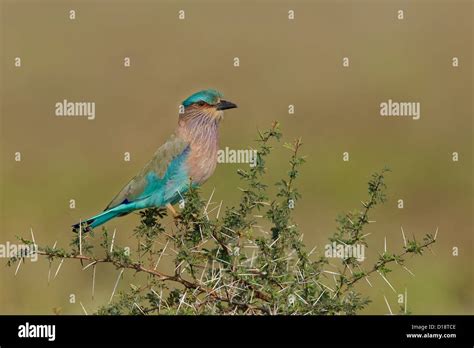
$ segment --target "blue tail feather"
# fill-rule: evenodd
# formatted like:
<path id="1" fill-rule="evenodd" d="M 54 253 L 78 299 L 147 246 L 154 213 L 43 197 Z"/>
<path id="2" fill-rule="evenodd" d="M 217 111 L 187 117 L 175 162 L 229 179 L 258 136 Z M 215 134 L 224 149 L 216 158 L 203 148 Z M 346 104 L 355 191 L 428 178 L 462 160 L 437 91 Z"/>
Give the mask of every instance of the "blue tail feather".
<path id="1" fill-rule="evenodd" d="M 116 217 L 126 215 L 135 209 L 130 207 L 130 204 L 124 204 L 113 208 L 109 210 L 104 211 L 99 214 L 81 222 L 83 228 L 83 232 L 87 232 L 99 226 Z M 77 224 L 72 225 L 73 231 L 78 232 L 80 223 L 75 223 Z"/>

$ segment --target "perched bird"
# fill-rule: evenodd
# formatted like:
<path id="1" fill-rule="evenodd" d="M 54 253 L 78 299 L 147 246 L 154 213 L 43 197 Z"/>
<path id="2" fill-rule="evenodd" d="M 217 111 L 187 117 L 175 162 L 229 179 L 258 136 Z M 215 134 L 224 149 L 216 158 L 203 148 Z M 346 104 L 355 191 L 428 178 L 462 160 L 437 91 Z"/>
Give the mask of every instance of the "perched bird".
<path id="1" fill-rule="evenodd" d="M 180 113 L 177 127 L 173 135 L 156 152 L 153 157 L 135 177 L 130 180 L 108 205 L 103 212 L 88 219 L 82 223 L 85 231 L 92 229 L 105 223 L 113 218 L 126 215 L 133 211 L 146 208 L 167 206 L 175 216 L 176 212 L 171 205 L 178 202 L 191 184 L 196 187 L 204 183 L 214 172 L 217 162 L 218 140 L 218 127 L 223 115 L 224 110 L 238 107 L 233 103 L 222 99 L 222 95 L 212 88 L 195 93 L 182 102 L 185 111 Z M 79 223 L 72 226 L 75 231 L 79 228 Z"/>

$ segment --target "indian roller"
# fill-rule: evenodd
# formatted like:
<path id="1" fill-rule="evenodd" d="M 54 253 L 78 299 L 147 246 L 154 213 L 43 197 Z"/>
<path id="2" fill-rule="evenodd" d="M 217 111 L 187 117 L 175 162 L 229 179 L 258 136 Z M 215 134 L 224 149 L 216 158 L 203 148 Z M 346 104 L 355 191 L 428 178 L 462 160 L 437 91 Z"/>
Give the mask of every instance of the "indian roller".
<path id="1" fill-rule="evenodd" d="M 237 108 L 236 104 L 222 99 L 222 94 L 212 89 L 207 89 L 193 94 L 183 101 L 177 127 L 174 133 L 155 153 L 153 157 L 136 176 L 131 179 L 107 206 L 104 211 L 82 222 L 85 231 L 95 228 L 114 218 L 126 215 L 136 210 L 153 207 L 168 207 L 175 216 L 177 214 L 172 205 L 179 202 L 183 194 L 189 189 L 190 185 L 197 187 L 204 183 L 214 173 L 217 162 L 218 140 L 218 126 L 223 117 L 223 111 L 228 109 Z M 72 226 L 75 231 L 79 228 L 79 223 Z"/>

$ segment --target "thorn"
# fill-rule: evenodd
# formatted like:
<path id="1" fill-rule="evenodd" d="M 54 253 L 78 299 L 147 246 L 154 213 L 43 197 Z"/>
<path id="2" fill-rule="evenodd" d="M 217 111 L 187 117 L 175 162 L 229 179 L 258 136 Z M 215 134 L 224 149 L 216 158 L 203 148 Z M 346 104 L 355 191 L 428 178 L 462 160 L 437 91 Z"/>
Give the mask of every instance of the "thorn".
<path id="1" fill-rule="evenodd" d="M 405 288 L 405 302 L 404 309 L 404 313 L 407 314 L 407 288 Z"/>
<path id="2" fill-rule="evenodd" d="M 114 228 L 112 239 L 110 249 L 110 253 L 114 252 L 113 251 L 115 237 L 116 233 L 116 229 Z"/>
<path id="3" fill-rule="evenodd" d="M 81 256 L 82 254 L 82 222 L 80 218 L 79 225 L 79 252 Z"/>
<path id="4" fill-rule="evenodd" d="M 209 260 L 207 259 L 206 258 L 206 263 L 204 267 L 199 281 L 200 283 L 201 285 L 202 283 L 203 277 L 208 265 Z"/>
<path id="5" fill-rule="evenodd" d="M 216 220 L 220 219 L 219 218 L 220 211 L 223 203 L 223 200 L 221 200 L 221 203 L 220 201 L 218 212 L 217 210 Z"/>
<path id="6" fill-rule="evenodd" d="M 82 303 L 81 301 L 80 304 L 84 313 L 86 314 L 84 315 L 88 315 L 88 314 L 85 308 Z"/>
<path id="7" fill-rule="evenodd" d="M 81 269 L 83 270 L 83 271 L 90 267 L 91 266 L 97 263 L 97 261 L 93 261 Z"/>
<path id="8" fill-rule="evenodd" d="M 411 275 L 414 277 L 415 277 L 415 274 L 405 266 L 403 265 L 402 267 Z"/>
<path id="9" fill-rule="evenodd" d="M 32 237 L 33 244 L 37 244 L 36 243 L 34 235 L 33 230 L 30 226 L 31 237 Z"/>
<path id="10" fill-rule="evenodd" d="M 438 226 L 436 229 L 435 235 L 433 239 L 436 240 L 437 239 L 438 231 Z"/>
<path id="11" fill-rule="evenodd" d="M 201 241 L 204 241 L 204 238 L 203 237 L 201 225 L 199 223 L 199 228 L 201 239 Z"/>
<path id="12" fill-rule="evenodd" d="M 326 291 L 324 288 L 323 290 L 317 299 L 313 304 L 314 307 L 319 301 L 325 292 Z"/>
<path id="13" fill-rule="evenodd" d="M 160 254 L 160 255 L 155 265 L 154 270 L 156 270 L 161 259 L 161 258 L 163 255 L 169 243 L 169 240 L 167 240 L 167 242 L 165 246 Z"/>
<path id="14" fill-rule="evenodd" d="M 16 276 L 18 272 L 22 262 L 22 259 L 20 258 L 15 272 L 15 276 Z"/>
<path id="15" fill-rule="evenodd" d="M 93 270 L 92 287 L 92 300 L 94 300 L 95 288 L 95 283 L 96 269 L 96 265 L 93 266 Z"/>
<path id="16" fill-rule="evenodd" d="M 307 301 L 305 301 L 295 290 L 294 294 L 305 304 L 308 304 Z"/>
<path id="17" fill-rule="evenodd" d="M 136 302 L 134 302 L 134 304 L 140 311 L 143 315 L 147 315 L 146 314 Z"/>
<path id="18" fill-rule="evenodd" d="M 323 270 L 324 273 L 326 273 L 334 275 L 342 275 L 340 273 L 329 271 Z"/>
<path id="19" fill-rule="evenodd" d="M 120 272 L 118 277 L 117 278 L 113 291 L 109 300 L 109 303 L 111 303 L 117 287 L 119 282 L 120 278 L 122 275 L 124 271 L 123 267 Z"/>
<path id="20" fill-rule="evenodd" d="M 369 280 L 369 276 L 366 276 L 364 277 L 367 282 L 368 283 L 370 287 L 374 287 L 373 286 Z M 357 265 L 357 266 L 360 271 L 365 273 L 359 265 Z"/>
<path id="21" fill-rule="evenodd" d="M 174 271 L 177 271 L 180 266 L 186 261 L 184 260 L 183 260 L 175 267 Z"/>
<path id="22" fill-rule="evenodd" d="M 57 269 L 53 278 L 53 280 L 56 278 L 62 265 L 64 261 L 64 258 L 63 258 L 60 263 Z"/>
<path id="23" fill-rule="evenodd" d="M 187 294 L 187 289 L 181 298 L 178 306 L 178 307 L 176 311 L 176 313 L 177 315 L 181 306 L 184 302 L 184 300 Z"/>
<path id="24" fill-rule="evenodd" d="M 160 313 L 162 299 L 161 295 L 159 295 L 152 287 L 151 290 L 157 297 L 159 297 L 160 300 L 158 306 L 158 313 Z M 162 288 L 161 291 L 162 293 Z"/>
<path id="25" fill-rule="evenodd" d="M 324 287 L 332 292 L 335 292 L 335 290 L 334 290 L 328 286 L 323 283 L 317 282 L 316 283 L 316 284 L 324 286 Z"/>
<path id="26" fill-rule="evenodd" d="M 206 205 L 204 209 L 204 214 L 209 221 L 209 218 L 207 210 L 208 208 L 215 191 L 215 187 L 214 187 L 210 196 Z"/>
<path id="27" fill-rule="evenodd" d="M 253 266 L 254 260 L 255 260 L 257 256 L 255 255 L 256 253 L 255 249 L 253 249 L 252 254 L 252 256 L 250 260 L 250 268 L 254 267 Z"/>
<path id="28" fill-rule="evenodd" d="M 49 285 L 51 278 L 51 274 L 52 262 L 53 261 L 49 260 L 48 273 L 48 280 L 47 278 L 48 285 Z"/>
<path id="29" fill-rule="evenodd" d="M 281 235 L 279 235 L 278 238 L 273 241 L 269 246 L 269 248 L 273 248 L 271 247 L 280 239 Z"/>
<path id="30" fill-rule="evenodd" d="M 387 244 L 386 235 L 384 238 L 384 253 L 387 253 Z"/>
<path id="31" fill-rule="evenodd" d="M 403 228 L 401 226 L 401 231 L 403 239 L 405 249 L 407 247 L 407 243 Z"/>
<path id="32" fill-rule="evenodd" d="M 396 292 L 396 290 L 395 289 L 385 276 L 379 271 L 376 272 L 380 274 L 380 275 L 390 287 L 394 292 L 395 294 Z"/>
<path id="33" fill-rule="evenodd" d="M 229 228 L 230 227 L 224 226 L 223 226 L 224 228 L 231 232 L 235 234 L 236 234 L 238 233 L 234 230 Z M 232 238 L 232 237 L 226 234 L 225 234 L 227 237 Z"/>
<path id="34" fill-rule="evenodd" d="M 183 201 L 185 200 L 180 191 L 180 190 L 175 191 L 177 192 Z"/>
<path id="35" fill-rule="evenodd" d="M 386 295 L 383 295 L 385 302 L 389 310 L 391 316 L 392 314 L 393 316 L 393 313 L 389 304 L 386 297 L 384 296 Z"/>

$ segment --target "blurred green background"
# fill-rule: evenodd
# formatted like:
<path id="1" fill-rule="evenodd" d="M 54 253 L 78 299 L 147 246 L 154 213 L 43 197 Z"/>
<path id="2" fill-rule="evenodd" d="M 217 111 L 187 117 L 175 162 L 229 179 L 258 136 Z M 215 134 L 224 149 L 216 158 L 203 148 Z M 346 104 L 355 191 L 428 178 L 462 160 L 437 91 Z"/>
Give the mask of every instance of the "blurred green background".
<path id="1" fill-rule="evenodd" d="M 374 211 L 365 263 L 368 268 L 382 249 L 385 236 L 390 251 L 402 250 L 401 225 L 407 234 L 420 237 L 439 228 L 438 240 L 432 252 L 407 262 L 415 277 L 399 268 L 388 276 L 398 293 L 408 292 L 408 309 L 417 314 L 473 314 L 474 282 L 473 272 L 472 87 L 472 1 L 185 1 L 2 1 L 1 149 L 1 208 L 0 243 L 14 242 L 17 235 L 29 237 L 31 227 L 38 243 L 67 247 L 71 238 L 70 225 L 103 209 L 115 194 L 147 161 L 176 126 L 178 105 L 191 93 L 206 88 L 215 88 L 240 107 L 227 113 L 221 127 L 221 147 L 244 149 L 254 145 L 257 129 L 267 128 L 273 120 L 280 120 L 286 141 L 302 136 L 307 160 L 298 183 L 303 196 L 294 213 L 308 247 L 321 252 L 335 227 L 336 214 L 357 207 L 366 196 L 366 184 L 371 173 L 387 165 L 394 171 L 387 178 L 389 201 Z M 89 312 L 109 299 L 118 272 L 111 266 L 97 267 L 96 298 L 91 300 L 91 269 L 82 272 L 79 262 L 65 262 L 57 278 L 47 285 L 48 261 L 42 260 L 33 265 L 29 260 L 14 277 L 15 268 L 0 268 L 0 314 L 53 313 L 53 307 L 67 314 L 82 313 L 79 300 Z M 204 198 L 215 188 L 214 201 L 235 204 L 240 197 L 237 164 L 221 164 L 203 190 Z M 397 309 L 397 296 L 379 277 L 371 276 L 373 288 L 363 281 L 359 289 L 374 300 L 364 314 L 387 314 L 383 296 Z M 421 102 L 421 119 L 379 117 L 379 103 L 389 100 Z M 63 100 L 96 102 L 96 119 L 56 117 L 54 104 Z M 272 183 L 287 173 L 286 150 L 279 145 L 268 164 L 268 183 Z M 131 229 L 139 222 L 135 214 L 109 222 L 108 228 L 117 228 L 119 245 L 132 243 Z M 140 281 L 130 273 L 118 288 Z M 131 57 L 131 67 L 123 68 L 123 57 Z M 342 67 L 342 57 L 350 57 L 350 68 Z M 21 57 L 22 68 L 14 68 L 14 57 Z M 405 20 L 397 20 L 397 10 L 405 10 Z M 452 68 L 452 57 L 459 57 L 460 67 Z M 288 104 L 295 104 L 295 115 L 288 115 Z M 186 20 L 178 20 L 178 11 L 184 8 Z M 397 199 L 404 199 L 405 209 L 397 209 Z M 22 153 L 22 162 L 13 161 L 17 150 Z M 70 9 L 76 10 L 76 20 L 67 18 Z M 240 68 L 233 67 L 233 57 L 240 57 Z M 350 162 L 341 160 L 344 151 L 350 152 Z M 124 152 L 131 152 L 131 162 L 123 161 Z M 452 162 L 452 152 L 459 152 L 459 162 Z M 69 199 L 76 199 L 76 209 L 69 209 Z M 289 21 L 288 10 L 295 10 L 295 20 Z M 459 256 L 452 256 L 452 247 L 459 247 Z M 69 303 L 69 294 L 76 295 L 76 303 Z"/>

